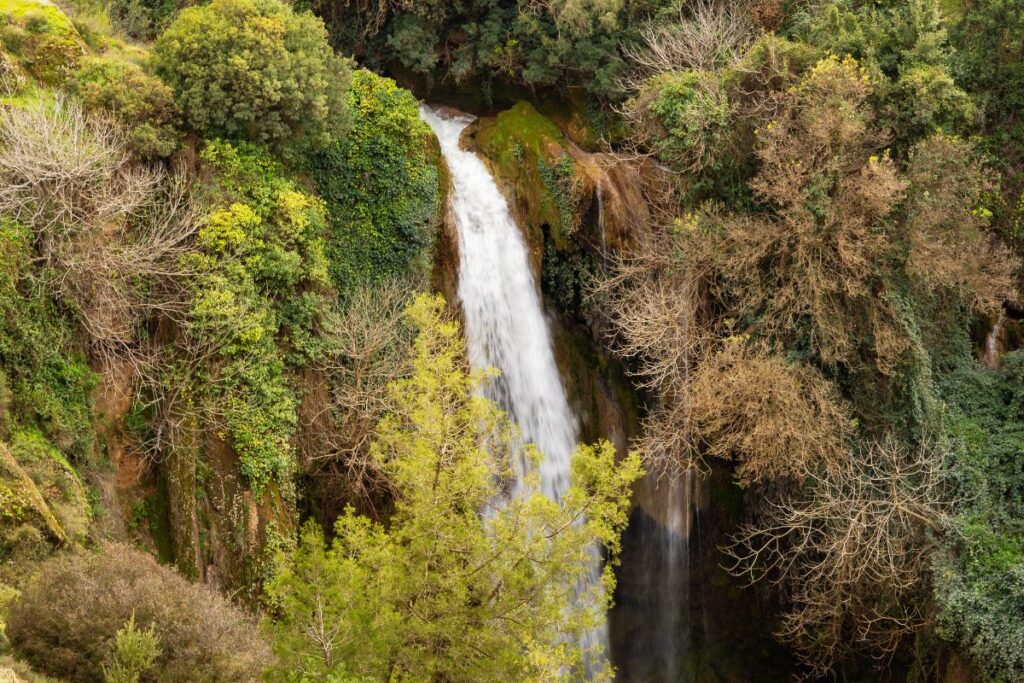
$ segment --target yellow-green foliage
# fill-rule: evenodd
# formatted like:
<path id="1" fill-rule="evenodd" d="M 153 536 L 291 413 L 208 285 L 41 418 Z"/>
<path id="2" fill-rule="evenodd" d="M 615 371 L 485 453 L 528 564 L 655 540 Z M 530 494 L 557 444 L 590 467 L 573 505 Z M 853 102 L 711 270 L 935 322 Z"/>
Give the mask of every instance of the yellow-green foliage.
<path id="1" fill-rule="evenodd" d="M 10 449 L 14 457 L 39 490 L 69 539 L 82 537 L 86 534 L 91 517 L 91 511 L 84 487 L 76 471 L 62 454 L 36 430 L 23 430 L 14 434 L 11 440 Z"/>
<path id="2" fill-rule="evenodd" d="M 60 522 L 50 508 L 45 497 L 36 484 L 5 444 L 0 444 L 0 549 L 6 555 L 14 553 L 21 548 L 15 548 L 23 538 L 37 538 L 44 537 L 55 543 L 62 543 L 66 538 L 65 532 Z M 25 532 L 25 526 L 36 529 L 38 533 L 33 535 Z"/>
<path id="3" fill-rule="evenodd" d="M 40 0 L 0 0 L 0 45 L 35 77 L 46 83 L 55 84 L 61 81 L 73 70 L 85 52 L 85 45 L 70 19 L 54 4 Z"/>
<path id="4" fill-rule="evenodd" d="M 320 529 L 308 525 L 297 552 L 270 583 L 269 591 L 280 618 L 272 625 L 281 667 L 270 680 L 288 681 L 291 671 L 302 670 L 325 681 L 352 672 L 377 680 L 560 681 L 581 664 L 581 648 L 564 646 L 602 621 L 614 584 L 612 569 L 627 518 L 631 485 L 642 473 L 635 454 L 616 464 L 612 445 L 580 446 L 572 458 L 571 485 L 558 503 L 541 493 L 535 450 L 525 453 L 531 464 L 518 496 L 494 508 L 519 454 L 510 444 L 507 424 L 494 406 L 475 392 L 481 377 L 467 373 L 463 364 L 465 349 L 457 324 L 443 317 L 443 299 L 422 295 L 406 310 L 411 324 L 419 330 L 412 354 L 413 374 L 390 385 L 392 413 L 379 422 L 371 455 L 394 482 L 397 493 L 394 513 L 385 527 L 349 510 L 337 520 L 335 543 L 327 549 Z M 589 573 L 595 544 L 609 551 L 601 586 L 577 592 Z M 315 623 L 331 623 L 331 633 L 318 641 Z M 331 659 L 322 658 L 325 645 L 334 651 Z"/>
<path id="5" fill-rule="evenodd" d="M 323 293 L 329 282 L 324 247 L 326 224 L 324 202 L 301 191 L 266 154 L 255 148 L 213 142 L 203 151 L 203 160 L 216 175 L 216 186 L 210 199 L 212 207 L 197 235 L 196 250 L 188 255 L 188 265 L 196 274 L 192 296 L 191 325 L 198 340 L 215 348 L 221 362 L 199 386 L 212 414 L 222 415 L 228 437 L 239 456 L 241 470 L 256 491 L 274 480 L 283 480 L 292 470 L 290 441 L 296 426 L 296 397 L 289 373 L 318 355 L 320 340 L 318 329 L 325 305 Z"/>

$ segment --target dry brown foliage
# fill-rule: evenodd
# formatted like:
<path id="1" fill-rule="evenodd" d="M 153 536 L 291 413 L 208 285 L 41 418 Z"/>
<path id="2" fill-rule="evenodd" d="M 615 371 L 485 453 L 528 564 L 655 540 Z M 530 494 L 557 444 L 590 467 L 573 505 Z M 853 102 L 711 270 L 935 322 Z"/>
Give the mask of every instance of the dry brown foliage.
<path id="1" fill-rule="evenodd" d="M 411 295 L 410 287 L 403 282 L 391 281 L 358 290 L 348 300 L 344 311 L 330 319 L 323 330 L 329 350 L 315 372 L 323 377 L 324 392 L 303 411 L 301 449 L 308 468 L 319 477 L 325 477 L 336 483 L 335 497 L 366 505 L 391 490 L 391 485 L 378 460 L 370 456 L 369 448 L 374 429 L 380 417 L 394 408 L 387 386 L 410 372 L 409 353 L 413 337 L 403 313 Z"/>
<path id="2" fill-rule="evenodd" d="M 269 649 L 258 633 L 251 619 L 210 588 L 190 583 L 172 569 L 158 564 L 151 556 L 121 544 L 105 544 L 97 551 L 63 555 L 47 562 L 9 610 L 6 631 L 16 651 L 40 671 L 73 682 L 103 681 L 102 667 L 117 630 L 134 614 L 137 625 L 144 630 L 152 625 L 159 637 L 162 651 L 153 670 L 143 676 L 142 681 L 245 683 L 257 680 L 270 661 Z"/>
<path id="3" fill-rule="evenodd" d="M 781 587 L 790 605 L 778 634 L 793 645 L 813 676 L 826 675 L 837 661 L 853 651 L 866 650 L 884 661 L 906 637 L 925 625 L 926 581 L 936 533 L 942 532 L 949 514 L 949 498 L 944 488 L 940 453 L 928 447 L 911 449 L 889 438 L 828 469 L 810 473 L 802 494 L 776 502 L 767 502 L 761 521 L 743 526 L 726 552 L 732 560 L 731 572 L 754 583 L 765 579 Z"/>
<path id="4" fill-rule="evenodd" d="M 832 384 L 811 367 L 788 362 L 780 356 L 751 350 L 739 339 L 727 340 L 720 351 L 711 355 L 698 366 L 690 385 L 690 425 L 707 455 L 740 462 L 735 473 L 742 486 L 780 478 L 802 479 L 808 471 L 834 468 L 848 456 L 847 438 L 852 430 L 850 419 Z"/>
<path id="5" fill-rule="evenodd" d="M 710 72 L 736 63 L 756 33 L 743 3 L 717 0 L 695 0 L 680 5 L 679 16 L 675 21 L 650 22 L 639 29 L 640 43 L 635 46 L 624 46 L 624 52 L 635 69 L 624 84 L 628 92 L 635 90 L 651 75 L 690 69 Z"/>
<path id="6" fill-rule="evenodd" d="M 987 230 L 989 215 L 984 208 L 985 195 L 995 190 L 991 175 L 985 172 L 968 143 L 939 134 L 920 142 L 911 152 L 907 172 L 909 184 L 906 223 L 910 245 L 908 271 L 930 289 L 948 288 L 957 291 L 974 309 L 992 313 L 1015 294 L 1014 271 L 1021 264 L 1004 245 L 995 241 Z"/>
<path id="7" fill-rule="evenodd" d="M 750 185 L 757 195 L 774 209 L 772 216 L 741 215 L 722 218 L 720 238 L 707 243 L 740 313 L 757 319 L 752 331 L 761 336 L 786 342 L 802 335 L 825 364 L 859 364 L 860 344 L 872 342 L 876 364 L 887 372 L 905 349 L 898 327 L 899 316 L 886 297 L 882 277 L 885 260 L 893 254 L 893 212 L 904 196 L 905 184 L 892 161 L 878 151 L 885 139 L 870 125 L 870 83 L 852 60 L 823 59 L 787 96 L 779 116 L 760 132 L 756 151 L 762 167 Z"/>
<path id="8" fill-rule="evenodd" d="M 58 97 L 23 108 L 6 107 L 0 110 L 0 210 L 32 229 L 47 286 L 79 319 L 89 338 L 91 352 L 103 359 L 111 354 L 134 356 L 140 325 L 153 314 L 176 315 L 187 308 L 183 287 L 187 274 L 181 271 L 181 256 L 190 246 L 197 223 L 191 200 L 191 183 L 182 171 L 171 174 L 132 162 L 123 131 L 112 122 L 85 114 L 75 102 Z"/>
<path id="9" fill-rule="evenodd" d="M 708 308 L 710 279 L 707 264 L 690 262 L 687 255 L 693 224 L 680 224 L 666 230 L 659 225 L 672 224 L 669 216 L 676 215 L 672 187 L 646 187 L 652 223 L 637 231 L 628 254 L 611 256 L 611 269 L 605 278 L 594 281 L 591 295 L 610 318 L 610 344 L 613 351 L 627 361 L 627 368 L 638 386 L 652 391 L 659 399 L 646 419 L 642 435 L 632 446 L 644 457 L 648 470 L 675 477 L 687 469 L 703 467 L 690 427 L 689 381 L 696 365 L 714 342 L 713 312 Z"/>

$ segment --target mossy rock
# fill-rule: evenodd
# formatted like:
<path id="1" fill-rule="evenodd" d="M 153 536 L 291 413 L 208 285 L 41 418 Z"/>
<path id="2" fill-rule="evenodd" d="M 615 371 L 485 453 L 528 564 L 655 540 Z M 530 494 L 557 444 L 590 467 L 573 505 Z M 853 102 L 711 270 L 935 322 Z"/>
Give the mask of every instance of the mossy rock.
<path id="1" fill-rule="evenodd" d="M 10 449 L 18 463 L 32 480 L 53 512 L 68 538 L 73 539 L 86 536 L 91 519 L 91 510 L 85 489 L 77 473 L 61 452 L 48 441 L 40 432 L 33 430 L 25 430 L 14 433 L 11 440 Z"/>
<path id="2" fill-rule="evenodd" d="M 16 459 L 7 445 L 3 444 L 0 448 L 0 551 L 6 555 L 23 555 L 25 550 L 32 550 L 31 546 L 49 542 L 59 545 L 66 540 L 66 532 L 34 481 Z"/>
<path id="3" fill-rule="evenodd" d="M 491 118 L 481 119 L 473 131 L 479 152 L 489 161 L 493 172 L 509 199 L 527 233 L 533 258 L 538 261 L 543 247 L 543 226 L 547 226 L 558 249 L 564 248 L 577 222 L 580 184 L 580 176 L 569 153 L 569 141 L 555 123 L 540 113 L 529 103 L 523 101 Z"/>
<path id="4" fill-rule="evenodd" d="M 45 0 L 0 0 L 0 46 L 34 77 L 47 84 L 61 83 L 77 66 L 80 59 L 85 53 L 85 44 L 72 22 L 57 6 Z"/>

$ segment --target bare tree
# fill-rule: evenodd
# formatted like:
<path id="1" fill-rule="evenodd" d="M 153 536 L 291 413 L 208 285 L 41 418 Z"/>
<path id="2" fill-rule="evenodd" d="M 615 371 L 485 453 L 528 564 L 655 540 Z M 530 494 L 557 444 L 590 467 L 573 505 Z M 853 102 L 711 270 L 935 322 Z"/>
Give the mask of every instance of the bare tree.
<path id="1" fill-rule="evenodd" d="M 168 174 L 162 169 L 132 162 L 124 133 L 114 122 L 85 114 L 75 102 L 58 97 L 54 101 L 37 103 L 25 108 L 4 108 L 0 113 L 0 209 L 31 229 L 46 283 L 56 297 L 76 313 L 89 338 L 91 351 L 102 361 L 118 355 L 143 364 L 137 343 L 140 324 L 152 314 L 173 315 L 184 313 L 188 303 L 183 291 L 187 278 L 181 257 L 189 248 L 199 220 L 191 200 L 191 183 L 183 170 Z"/>
<path id="2" fill-rule="evenodd" d="M 731 559 L 730 573 L 753 583 L 767 581 L 781 588 L 790 605 L 778 634 L 793 645 L 813 676 L 825 675 L 840 658 L 854 650 L 864 650 L 883 660 L 892 654 L 906 636 L 925 626 L 924 597 L 931 553 L 938 536 L 946 530 L 951 505 L 944 481 L 941 453 L 933 446 L 910 448 L 889 437 L 831 468 L 809 473 L 802 493 L 766 503 L 760 521 L 742 526 L 725 552 Z"/>
<path id="3" fill-rule="evenodd" d="M 302 413 L 302 433 L 300 448 L 309 467 L 319 475 L 344 482 L 350 500 L 365 502 L 390 489 L 390 484 L 378 461 L 370 456 L 369 448 L 374 429 L 380 417 L 393 408 L 387 386 L 410 372 L 409 355 L 413 332 L 405 323 L 404 310 L 410 300 L 411 288 L 398 280 L 359 289 L 346 302 L 344 310 L 329 319 L 324 330 L 329 349 L 324 359 L 315 369 L 322 387 L 309 395 Z"/>
<path id="4" fill-rule="evenodd" d="M 721 0 L 694 0 L 681 5 L 677 20 L 670 22 L 650 22 L 640 28 L 640 44 L 624 47 L 625 53 L 634 66 L 634 71 L 627 79 L 628 90 L 635 90 L 638 82 L 652 75 L 688 69 L 703 71 L 712 71 L 735 64 L 756 33 L 744 3 Z"/>

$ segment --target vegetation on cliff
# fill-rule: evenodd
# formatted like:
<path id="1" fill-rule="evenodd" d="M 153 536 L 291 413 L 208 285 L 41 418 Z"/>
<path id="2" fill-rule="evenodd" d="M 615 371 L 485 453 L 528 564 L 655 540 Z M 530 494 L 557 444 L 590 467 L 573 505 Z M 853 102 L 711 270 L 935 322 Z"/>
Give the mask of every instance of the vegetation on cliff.
<path id="1" fill-rule="evenodd" d="M 415 96 L 394 81 L 474 90 L 487 106 L 519 92 L 532 98 L 481 119 L 466 134 L 510 200 L 552 303 L 622 361 L 645 398 L 645 424 L 634 444 L 650 470 L 672 474 L 723 462 L 744 494 L 745 518 L 722 557 L 735 575 L 766 587 L 779 610 L 778 634 L 812 676 L 878 661 L 907 676 L 938 677 L 953 652 L 966 658 L 977 681 L 1024 679 L 1024 489 L 1020 350 L 976 360 L 977 330 L 993 318 L 1018 317 L 1024 198 L 1022 13 L 1012 0 L 777 2 L 566 0 L 444 2 L 221 0 L 191 6 L 172 0 L 0 0 L 0 665 L 68 680 L 552 680 L 581 676 L 584 654 L 567 643 L 598 625 L 610 601 L 619 543 L 640 461 L 603 443 L 576 449 L 569 492 L 551 502 L 528 473 L 520 497 L 506 497 L 514 459 L 509 421 L 476 393 L 484 377 L 467 372 L 459 327 L 428 290 L 443 213 L 444 171 Z M 602 591 L 575 594 L 598 546 L 605 555 Z M 113 539 L 157 549 L 173 569 Z"/>

